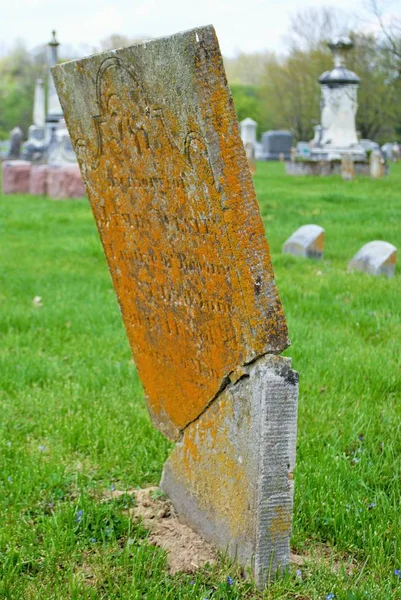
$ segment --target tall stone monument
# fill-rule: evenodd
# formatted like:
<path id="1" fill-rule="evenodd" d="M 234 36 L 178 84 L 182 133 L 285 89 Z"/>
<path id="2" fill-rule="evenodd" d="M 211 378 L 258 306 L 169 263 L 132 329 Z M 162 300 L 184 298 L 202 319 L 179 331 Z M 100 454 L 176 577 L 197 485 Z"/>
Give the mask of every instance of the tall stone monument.
<path id="1" fill-rule="evenodd" d="M 272 573 L 288 566 L 293 496 L 297 400 L 297 378 L 289 359 L 277 355 L 289 345 L 286 324 L 276 287 L 262 222 L 214 29 L 210 26 L 56 66 L 53 71 L 64 114 L 100 234 L 152 421 L 167 437 L 177 443 L 164 468 L 161 488 L 169 495 L 181 519 L 252 570 L 258 584 L 263 585 Z"/>
<path id="2" fill-rule="evenodd" d="M 348 39 L 341 39 L 329 44 L 334 60 L 334 68 L 330 71 L 323 73 L 319 79 L 322 93 L 321 106 L 321 126 L 315 129 L 311 158 L 317 160 L 326 160 L 341 159 L 343 154 L 350 154 L 353 160 L 366 160 L 366 154 L 358 140 L 355 121 L 357 110 L 357 92 L 361 79 L 353 72 L 347 69 L 345 64 L 346 56 L 354 44 Z"/>
<path id="3" fill-rule="evenodd" d="M 46 123 L 46 117 L 45 96 L 44 83 L 42 79 L 37 79 L 35 87 L 35 91 L 33 113 L 33 123 L 28 130 L 28 138 L 23 147 L 23 158 L 34 163 L 41 163 L 45 161 L 50 139 L 50 131 Z"/>

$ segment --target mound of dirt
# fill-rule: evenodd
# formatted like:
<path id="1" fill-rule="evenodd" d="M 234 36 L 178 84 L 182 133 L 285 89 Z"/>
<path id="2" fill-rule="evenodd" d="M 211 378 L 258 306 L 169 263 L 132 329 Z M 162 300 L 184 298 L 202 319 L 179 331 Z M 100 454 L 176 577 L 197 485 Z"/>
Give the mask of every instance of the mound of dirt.
<path id="1" fill-rule="evenodd" d="M 169 569 L 170 573 L 183 572 L 192 573 L 207 563 L 212 564 L 217 560 L 217 552 L 215 547 L 207 542 L 185 524 L 180 523 L 172 505 L 166 497 L 162 495 L 156 486 L 143 489 L 135 489 L 124 491 L 114 490 L 108 494 L 106 500 L 118 497 L 126 494 L 135 496 L 136 501 L 134 509 L 130 509 L 130 513 L 135 520 L 141 520 L 145 528 L 150 531 L 149 542 L 166 550 Z"/>

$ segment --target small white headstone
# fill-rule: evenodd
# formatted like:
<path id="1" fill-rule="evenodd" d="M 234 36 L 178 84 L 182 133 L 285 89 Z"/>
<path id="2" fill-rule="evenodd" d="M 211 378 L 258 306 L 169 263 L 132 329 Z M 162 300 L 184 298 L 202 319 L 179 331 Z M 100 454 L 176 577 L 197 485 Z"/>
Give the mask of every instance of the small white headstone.
<path id="1" fill-rule="evenodd" d="M 384 241 L 372 241 L 362 247 L 349 263 L 348 268 L 348 272 L 356 270 L 379 276 L 380 275 L 384 275 L 390 278 L 394 276 L 397 256 L 397 248 L 393 245 Z"/>
<path id="2" fill-rule="evenodd" d="M 292 255 L 318 259 L 322 258 L 324 249 L 324 238 L 325 230 L 320 226 L 312 224 L 308 224 L 301 227 L 295 232 L 292 235 L 283 245 L 283 253 L 293 254 Z"/>
<path id="3" fill-rule="evenodd" d="M 250 143 L 255 146 L 257 139 L 257 122 L 256 122 L 250 118 L 247 118 L 240 122 L 241 138 L 243 142 L 244 146 Z"/>
<path id="4" fill-rule="evenodd" d="M 379 150 L 372 150 L 370 157 L 370 173 L 372 178 L 381 178 L 383 174 L 383 164 L 381 154 Z"/>

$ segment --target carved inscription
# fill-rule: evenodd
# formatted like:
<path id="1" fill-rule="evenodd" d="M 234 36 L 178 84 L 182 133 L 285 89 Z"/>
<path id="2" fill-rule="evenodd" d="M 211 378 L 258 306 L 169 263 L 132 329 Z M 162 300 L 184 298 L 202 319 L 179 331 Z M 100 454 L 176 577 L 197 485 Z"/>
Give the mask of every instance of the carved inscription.
<path id="1" fill-rule="evenodd" d="M 190 34 L 175 37 L 184 49 L 174 60 L 183 62 L 189 79 L 172 90 L 173 82 L 182 77 L 179 64 L 175 65 L 169 87 L 163 65 L 170 55 L 160 46 L 150 44 L 152 57 L 147 65 L 146 48 L 137 46 L 104 56 L 66 64 L 54 72 L 66 118 L 101 237 L 139 374 L 144 386 L 152 416 L 160 429 L 173 438 L 189 423 L 198 417 L 219 389 L 224 378 L 239 364 L 253 360 L 259 353 L 281 351 L 287 344 L 285 321 L 274 284 L 267 246 L 229 94 L 225 82 L 217 43 L 209 27 L 203 30 L 204 43 L 195 48 Z M 82 109 L 69 93 L 74 85 L 90 91 L 94 108 L 83 118 Z M 201 70 L 214 70 L 209 90 L 202 89 L 206 80 Z M 168 99 L 169 90 L 177 97 Z"/>

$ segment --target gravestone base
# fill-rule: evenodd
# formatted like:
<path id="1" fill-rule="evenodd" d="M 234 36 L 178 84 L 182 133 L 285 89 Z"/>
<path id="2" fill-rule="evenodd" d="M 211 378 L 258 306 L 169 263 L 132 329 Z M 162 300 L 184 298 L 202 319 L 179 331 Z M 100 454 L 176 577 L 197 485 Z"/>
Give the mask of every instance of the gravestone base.
<path id="1" fill-rule="evenodd" d="M 298 176 L 304 176 L 308 175 L 315 176 L 341 175 L 341 161 L 337 160 L 333 161 L 301 160 L 292 162 L 289 161 L 285 162 L 285 171 L 287 175 Z M 368 161 L 354 161 L 354 167 L 355 175 L 370 175 L 370 166 Z M 384 174 L 388 174 L 388 165 L 383 165 Z"/>
<path id="2" fill-rule="evenodd" d="M 22 193 L 22 194 L 29 193 L 31 164 L 29 161 L 15 160 L 13 161 L 5 161 L 2 165 L 2 190 L 3 194 L 7 194 Z"/>
<path id="3" fill-rule="evenodd" d="M 48 169 L 48 165 L 45 164 L 41 165 L 32 165 L 30 175 L 30 184 L 29 193 L 33 195 L 41 195 L 45 196 L 47 193 L 47 185 Z"/>
<path id="4" fill-rule="evenodd" d="M 161 488 L 170 498 L 181 520 L 240 563 L 250 573 L 259 587 L 267 583 L 273 575 L 289 566 L 290 542 L 293 501 L 293 472 L 295 461 L 298 376 L 291 368 L 291 359 L 266 354 L 253 363 L 234 372 L 229 385 L 199 417 L 185 429 L 181 441 L 177 443 L 164 467 L 161 484 Z"/>
<path id="5" fill-rule="evenodd" d="M 76 163 L 76 165 L 50 166 L 48 168 L 48 176 L 47 180 L 48 192 L 48 197 L 55 199 L 65 199 L 85 196 L 85 189 L 79 167 Z"/>

